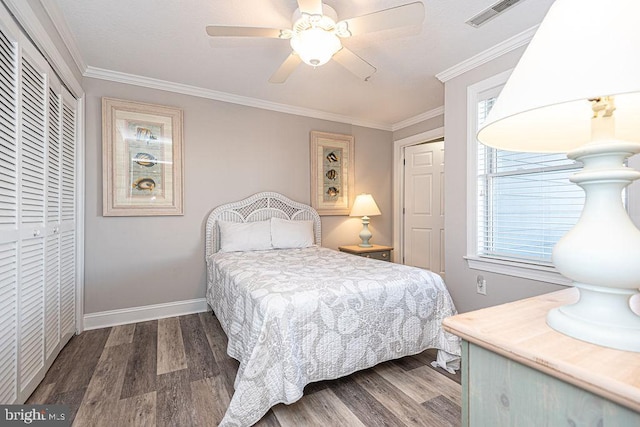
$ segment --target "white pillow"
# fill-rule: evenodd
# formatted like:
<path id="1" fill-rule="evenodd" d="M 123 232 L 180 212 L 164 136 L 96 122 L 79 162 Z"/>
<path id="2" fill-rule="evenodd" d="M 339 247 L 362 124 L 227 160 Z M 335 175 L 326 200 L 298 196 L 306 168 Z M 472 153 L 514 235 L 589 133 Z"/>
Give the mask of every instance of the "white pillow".
<path id="1" fill-rule="evenodd" d="M 239 223 L 223 221 L 218 221 L 218 225 L 220 232 L 220 252 L 248 251 L 257 250 L 265 250 L 272 249 L 271 242 L 271 235 L 270 222 L 268 221 L 262 221 L 243 223 Z"/>
<path id="2" fill-rule="evenodd" d="M 271 242 L 273 247 L 281 249 L 288 248 L 304 248 L 314 245 L 314 240 L 313 221 L 299 221 L 287 220 L 273 217 L 271 220 Z"/>

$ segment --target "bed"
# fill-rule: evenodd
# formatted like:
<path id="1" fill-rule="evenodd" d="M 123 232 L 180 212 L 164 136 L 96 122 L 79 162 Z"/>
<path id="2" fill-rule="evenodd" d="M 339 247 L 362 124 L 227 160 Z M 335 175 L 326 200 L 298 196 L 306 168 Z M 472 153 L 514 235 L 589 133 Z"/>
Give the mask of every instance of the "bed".
<path id="1" fill-rule="evenodd" d="M 279 403 L 293 403 L 302 397 L 305 385 L 317 381 L 338 378 L 389 360 L 419 353 L 428 348 L 438 348 L 437 365 L 450 371 L 459 367 L 460 339 L 441 328 L 442 319 L 457 313 L 441 276 L 422 269 L 355 256 L 321 247 L 321 223 L 317 212 L 309 206 L 293 201 L 278 193 L 263 192 L 240 201 L 216 207 L 209 215 L 206 225 L 207 300 L 228 338 L 228 354 L 240 362 L 234 385 L 235 391 L 220 426 L 249 426 L 255 423 L 273 406 Z"/>

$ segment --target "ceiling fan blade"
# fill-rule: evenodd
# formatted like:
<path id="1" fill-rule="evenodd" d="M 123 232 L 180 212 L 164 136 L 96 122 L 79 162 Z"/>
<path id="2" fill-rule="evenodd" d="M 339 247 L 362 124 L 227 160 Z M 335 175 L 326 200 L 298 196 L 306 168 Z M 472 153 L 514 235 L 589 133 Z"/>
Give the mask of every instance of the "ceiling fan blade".
<path id="1" fill-rule="evenodd" d="M 314 15 L 314 14 L 318 15 L 322 15 L 322 0 L 297 0 L 298 5 L 300 10 L 300 12 L 309 14 Z"/>
<path id="2" fill-rule="evenodd" d="M 372 32 L 406 26 L 421 24 L 424 18 L 424 6 L 422 2 L 414 2 L 408 4 L 364 15 L 339 22 L 338 26 L 346 26 L 347 33 L 352 36 Z"/>
<path id="3" fill-rule="evenodd" d="M 343 47 L 343 48 L 336 53 L 332 58 L 333 59 L 349 71 L 358 77 L 366 81 L 378 70 L 367 62 L 351 51 Z"/>
<path id="4" fill-rule="evenodd" d="M 302 61 L 298 55 L 292 52 L 287 58 L 270 78 L 269 81 L 271 83 L 284 83 L 289 76 Z"/>
<path id="5" fill-rule="evenodd" d="M 283 31 L 278 29 L 254 27 L 224 26 L 211 25 L 206 27 L 206 31 L 209 36 L 218 37 L 257 37 L 278 38 L 282 38 Z"/>

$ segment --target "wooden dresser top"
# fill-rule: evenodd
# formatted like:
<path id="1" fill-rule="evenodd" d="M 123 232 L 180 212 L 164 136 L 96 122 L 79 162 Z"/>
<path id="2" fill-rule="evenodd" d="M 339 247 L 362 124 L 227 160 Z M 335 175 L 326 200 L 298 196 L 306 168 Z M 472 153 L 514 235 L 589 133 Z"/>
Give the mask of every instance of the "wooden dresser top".
<path id="1" fill-rule="evenodd" d="M 444 329 L 468 341 L 508 358 L 543 372 L 634 410 L 640 413 L 640 353 L 622 351 L 599 346 L 568 337 L 550 328 L 546 323 L 546 315 L 550 309 L 577 301 L 578 297 L 578 289 L 573 288 L 450 317 L 443 322 Z"/>

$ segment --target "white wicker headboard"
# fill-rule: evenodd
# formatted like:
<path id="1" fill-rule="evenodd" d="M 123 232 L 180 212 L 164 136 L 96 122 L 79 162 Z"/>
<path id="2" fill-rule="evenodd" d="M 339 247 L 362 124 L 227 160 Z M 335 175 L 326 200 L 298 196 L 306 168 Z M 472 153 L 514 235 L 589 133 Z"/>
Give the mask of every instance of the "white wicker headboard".
<path id="1" fill-rule="evenodd" d="M 310 206 L 296 202 L 278 193 L 272 192 L 261 192 L 242 200 L 216 207 L 209 215 L 206 225 L 205 246 L 207 259 L 220 249 L 219 229 L 217 224 L 218 220 L 234 222 L 248 222 L 268 220 L 273 217 L 292 220 L 313 220 L 314 226 L 315 244 L 321 245 L 321 224 L 319 214 Z"/>

